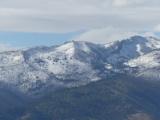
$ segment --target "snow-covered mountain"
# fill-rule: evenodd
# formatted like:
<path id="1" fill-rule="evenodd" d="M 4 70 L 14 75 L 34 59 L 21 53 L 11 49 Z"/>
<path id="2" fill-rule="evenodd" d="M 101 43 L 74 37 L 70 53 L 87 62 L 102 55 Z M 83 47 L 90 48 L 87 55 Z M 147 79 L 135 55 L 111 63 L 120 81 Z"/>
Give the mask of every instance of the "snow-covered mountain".
<path id="1" fill-rule="evenodd" d="M 19 90 L 25 93 L 35 93 L 47 89 L 53 89 L 59 87 L 69 87 L 83 85 L 93 81 L 101 80 L 111 75 L 111 74 L 122 73 L 130 74 L 143 77 L 160 79 L 159 73 L 160 69 L 160 40 L 152 37 L 133 36 L 131 38 L 103 45 L 100 45 L 87 42 L 79 41 L 73 41 L 65 43 L 59 46 L 47 47 L 37 47 L 26 50 L 9 51 L 0 53 L 0 80 L 1 82 Z"/>

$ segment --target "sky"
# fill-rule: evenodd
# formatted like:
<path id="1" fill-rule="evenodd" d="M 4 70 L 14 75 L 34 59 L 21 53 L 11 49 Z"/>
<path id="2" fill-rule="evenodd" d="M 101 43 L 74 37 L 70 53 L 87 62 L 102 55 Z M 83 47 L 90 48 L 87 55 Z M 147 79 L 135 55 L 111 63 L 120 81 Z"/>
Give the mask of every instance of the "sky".
<path id="1" fill-rule="evenodd" d="M 50 46 L 60 44 L 67 41 L 71 40 L 76 35 L 80 34 L 80 32 L 66 33 L 37 33 L 21 32 L 0 32 L 0 44 L 6 45 L 8 46 L 12 46 L 10 45 L 15 46 L 21 48 L 29 47 L 40 46 Z"/>
<path id="2" fill-rule="evenodd" d="M 160 29 L 160 0 L 97 0 L 0 0 L 0 47 L 4 46 L 23 47 L 27 47 L 41 45 L 49 45 L 60 44 L 66 41 L 74 39 L 76 40 L 87 41 L 98 43 L 106 43 L 114 40 L 119 39 L 137 34 L 154 35 L 159 35 Z"/>

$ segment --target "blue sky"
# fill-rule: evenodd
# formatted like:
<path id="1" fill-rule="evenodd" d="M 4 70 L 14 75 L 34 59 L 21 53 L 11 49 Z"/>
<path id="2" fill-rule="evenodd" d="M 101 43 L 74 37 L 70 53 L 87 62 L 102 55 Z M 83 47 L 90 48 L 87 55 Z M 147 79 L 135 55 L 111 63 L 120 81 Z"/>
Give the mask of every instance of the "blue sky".
<path id="1" fill-rule="evenodd" d="M 92 30 L 85 32 L 87 31 L 64 33 L 45 33 L 27 32 L 0 32 L 0 47 L 2 47 L 2 45 L 15 48 L 25 48 L 37 46 L 51 46 L 64 43 L 64 42 L 72 40 L 86 41 L 98 43 L 104 43 L 111 42 L 111 41 L 124 39 L 134 35 L 142 35 L 146 34 L 148 36 L 155 36 L 159 38 L 160 37 L 160 33 L 158 32 L 144 32 L 139 34 L 132 32 L 127 32 L 125 35 L 122 31 L 122 35 L 121 33 L 121 29 L 116 29 L 116 30 L 112 28 L 109 29 L 100 29 Z M 114 31 L 114 34 L 111 33 Z"/>
<path id="2" fill-rule="evenodd" d="M 76 37 L 76 40 L 86 41 L 98 43 L 105 43 L 140 33 L 146 32 L 150 35 L 160 31 L 160 0 L 155 0 L 151 2 L 150 0 L 87 0 L 0 0 L 0 31 L 13 31 L 11 32 L 0 32 L 0 45 L 4 43 L 16 47 L 28 47 L 40 45 L 53 45 L 62 43 Z M 78 32 L 76 31 L 83 31 L 83 33 Z"/>
<path id="3" fill-rule="evenodd" d="M 72 38 L 73 38 L 79 34 L 81 33 L 79 32 L 63 33 L 39 33 L 23 32 L 0 32 L 0 43 L 3 44 L 7 44 L 13 47 L 25 47 L 42 46 L 50 46 L 58 44 L 60 44 L 67 41 L 72 40 Z"/>

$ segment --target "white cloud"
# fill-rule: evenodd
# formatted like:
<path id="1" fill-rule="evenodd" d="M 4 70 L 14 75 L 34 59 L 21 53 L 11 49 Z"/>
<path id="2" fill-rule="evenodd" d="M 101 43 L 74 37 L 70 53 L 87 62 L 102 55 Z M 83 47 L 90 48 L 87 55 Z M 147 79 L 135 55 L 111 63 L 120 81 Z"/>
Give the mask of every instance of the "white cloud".
<path id="1" fill-rule="evenodd" d="M 150 37 L 150 36 L 154 37 L 159 38 L 155 33 L 150 31 L 151 32 L 139 31 L 130 31 L 122 28 L 118 28 L 108 27 L 107 28 L 103 28 L 95 29 L 90 30 L 83 33 L 82 34 L 75 37 L 75 40 L 80 41 L 87 41 L 96 43 L 100 44 L 99 43 L 103 44 L 112 42 L 114 41 L 126 39 L 133 36 L 138 35 L 146 37 Z"/>
<path id="2" fill-rule="evenodd" d="M 160 32 L 160 24 L 159 24 L 155 26 L 154 29 L 155 32 Z"/>
<path id="3" fill-rule="evenodd" d="M 129 31 L 150 31 L 155 25 L 159 24 L 160 18 L 160 9 L 159 4 L 160 6 L 160 0 L 149 1 L 151 0 L 0 0 L 0 31 L 6 31 L 41 32 L 60 32 L 58 33 L 86 30 L 101 28 L 106 28 L 104 27 L 112 26 L 116 28 L 125 29 Z"/>
<path id="4" fill-rule="evenodd" d="M 146 32 L 142 34 L 143 36 L 154 37 L 159 38 L 158 34 L 157 36 L 156 33 L 152 32 Z"/>
<path id="5" fill-rule="evenodd" d="M 150 2 L 149 6 L 150 5 L 153 3 L 154 5 L 154 2 L 152 2 L 152 3 L 148 0 L 113 0 L 113 3 L 112 1 L 113 6 L 118 7 L 138 7 L 142 6 L 140 7 L 148 6 L 149 1 Z M 157 1 L 158 0 L 156 0 L 156 1 Z"/>
<path id="6" fill-rule="evenodd" d="M 127 5 L 128 4 L 128 0 L 113 0 L 113 5 L 117 7 L 122 7 Z"/>
<path id="7" fill-rule="evenodd" d="M 124 31 L 123 29 L 119 29 L 111 27 L 107 27 L 109 28 L 103 28 L 91 30 L 84 33 L 76 37 L 75 40 L 80 41 L 86 41 L 98 43 L 108 43 L 118 40 L 126 39 L 126 38 L 136 35 L 138 35 L 138 33 L 134 32 Z"/>

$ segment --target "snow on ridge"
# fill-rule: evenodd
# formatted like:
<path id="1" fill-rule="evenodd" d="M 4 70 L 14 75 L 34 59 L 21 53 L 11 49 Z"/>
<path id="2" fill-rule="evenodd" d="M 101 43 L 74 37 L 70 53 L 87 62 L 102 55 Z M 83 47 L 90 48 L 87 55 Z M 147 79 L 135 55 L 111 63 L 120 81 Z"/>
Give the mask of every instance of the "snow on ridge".
<path id="1" fill-rule="evenodd" d="M 87 42 L 79 41 L 73 41 L 57 46 L 49 48 L 50 47 L 34 48 L 21 51 L 4 52 L 0 53 L 0 81 L 4 81 L 14 83 L 14 85 L 19 87 L 23 91 L 27 92 L 33 89 L 39 89 L 39 88 L 53 84 L 53 86 L 60 85 L 70 85 L 68 86 L 84 84 L 102 79 L 103 75 L 105 78 L 109 75 L 109 71 L 115 71 L 119 72 L 124 70 L 123 65 L 128 66 L 130 70 L 134 67 L 145 67 L 149 69 L 159 66 L 160 68 L 159 59 L 160 55 L 158 51 L 160 48 L 160 41 L 156 39 L 150 38 L 146 38 L 139 36 L 135 36 L 128 39 L 112 43 L 105 45 L 99 45 Z M 154 51 L 157 50 L 157 52 Z"/>
<path id="2" fill-rule="evenodd" d="M 130 66 L 131 67 L 141 67 L 139 66 L 147 68 L 153 68 L 159 66 L 160 66 L 160 63 L 158 58 L 160 57 L 160 51 L 154 51 L 150 53 L 143 56 L 141 56 L 135 59 L 133 59 L 129 61 L 127 62 L 129 63 L 124 63 Z"/>
<path id="3" fill-rule="evenodd" d="M 70 54 L 74 54 L 74 43 L 72 42 L 68 43 L 67 43 L 60 46 L 56 48 L 56 51 L 59 52 L 64 52 Z"/>

